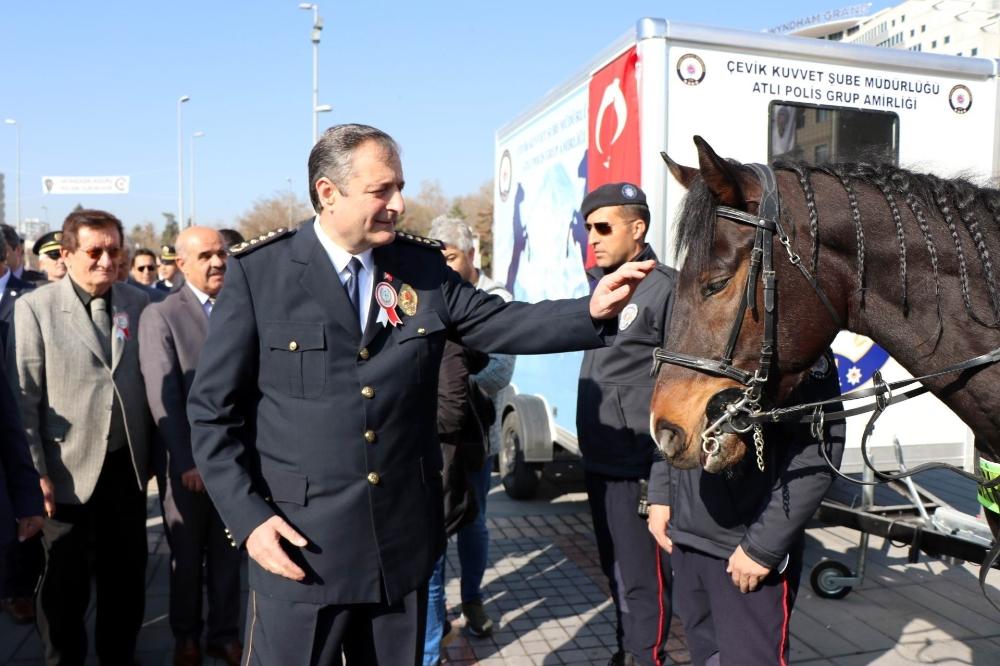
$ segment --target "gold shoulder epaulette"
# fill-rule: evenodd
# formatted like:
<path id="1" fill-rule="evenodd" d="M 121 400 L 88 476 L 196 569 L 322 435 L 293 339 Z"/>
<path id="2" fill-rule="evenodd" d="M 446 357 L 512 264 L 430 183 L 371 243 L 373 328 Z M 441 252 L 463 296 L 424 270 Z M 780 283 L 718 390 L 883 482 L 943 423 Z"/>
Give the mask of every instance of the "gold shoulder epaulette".
<path id="1" fill-rule="evenodd" d="M 228 249 L 231 255 L 236 255 L 245 254 L 253 250 L 261 247 L 290 234 L 294 231 L 285 227 L 281 227 L 232 246 Z"/>
<path id="2" fill-rule="evenodd" d="M 400 231 L 396 231 L 396 240 L 402 241 L 430 249 L 443 250 L 444 245 L 440 240 L 428 238 Z"/>

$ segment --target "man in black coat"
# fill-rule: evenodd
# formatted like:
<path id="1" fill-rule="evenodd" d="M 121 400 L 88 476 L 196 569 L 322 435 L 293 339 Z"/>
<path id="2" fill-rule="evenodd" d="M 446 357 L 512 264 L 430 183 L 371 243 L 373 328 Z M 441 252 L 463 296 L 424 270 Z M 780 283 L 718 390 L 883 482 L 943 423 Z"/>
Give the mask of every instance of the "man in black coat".
<path id="1" fill-rule="evenodd" d="M 651 217 L 644 192 L 632 183 L 608 183 L 586 195 L 580 207 L 589 244 L 593 248 L 596 265 L 588 274 L 594 282 L 629 261 L 656 260 L 656 267 L 641 284 L 619 317 L 619 331 L 612 346 L 585 351 L 579 379 L 576 423 L 587 490 L 602 569 L 608 581 L 616 611 L 618 651 L 610 658 L 612 666 L 639 664 L 655 666 L 666 661 L 666 644 L 671 614 L 671 568 L 667 554 L 659 549 L 650 534 L 640 508 L 652 466 L 666 466 L 649 433 L 649 408 L 655 379 L 648 372 L 653 349 L 662 345 L 677 272 L 659 262 L 652 248 L 644 241 Z"/>
<path id="2" fill-rule="evenodd" d="M 349 664 L 415 664 L 420 658 L 426 609 L 426 581 L 443 548 L 441 458 L 435 423 L 439 364 L 446 338 L 485 352 L 544 353 L 600 346 L 613 331 L 615 317 L 653 263 L 628 264 L 602 280 L 591 298 L 533 304 L 510 303 L 478 291 L 446 266 L 438 242 L 397 232 L 395 226 L 404 211 L 402 168 L 396 143 L 385 132 L 363 125 L 339 125 L 326 131 L 309 157 L 310 195 L 318 216 L 295 231 L 277 230 L 233 247 L 225 287 L 215 308 L 188 405 L 195 461 L 235 545 L 246 546 L 251 559 L 245 658 L 249 664 L 339 664 L 342 650 Z"/>
<path id="3" fill-rule="evenodd" d="M 683 624 L 692 660 L 695 664 L 788 664 L 789 621 L 801 575 L 805 525 L 819 506 L 833 480 L 833 472 L 826 463 L 808 424 L 776 424 L 765 427 L 764 470 L 759 470 L 754 454 L 748 454 L 733 469 L 716 475 L 697 468 L 682 471 L 669 466 L 655 469 L 650 481 L 649 498 L 650 505 L 649 530 L 664 549 L 670 551 L 674 574 L 674 607 Z M 832 354 L 826 353 L 788 400 L 789 405 L 832 399 L 841 393 Z M 825 423 L 822 442 L 835 466 L 841 464 L 846 426 L 840 421 Z M 831 412 L 840 410 L 837 403 L 828 407 Z"/>

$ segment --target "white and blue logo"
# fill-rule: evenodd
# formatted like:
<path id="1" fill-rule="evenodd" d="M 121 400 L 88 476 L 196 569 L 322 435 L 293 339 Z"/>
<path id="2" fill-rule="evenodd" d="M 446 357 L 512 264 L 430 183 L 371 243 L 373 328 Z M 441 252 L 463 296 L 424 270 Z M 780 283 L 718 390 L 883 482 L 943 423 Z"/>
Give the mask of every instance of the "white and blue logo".
<path id="1" fill-rule="evenodd" d="M 868 338 L 858 335 L 853 335 L 850 343 L 844 345 L 834 343 L 834 353 L 842 392 L 846 392 L 857 388 L 871 379 L 875 371 L 880 370 L 889 358 L 888 352 Z"/>
<path id="2" fill-rule="evenodd" d="M 623 196 L 628 199 L 635 199 L 638 194 L 637 189 L 633 185 L 629 184 L 622 185 L 621 191 Z"/>

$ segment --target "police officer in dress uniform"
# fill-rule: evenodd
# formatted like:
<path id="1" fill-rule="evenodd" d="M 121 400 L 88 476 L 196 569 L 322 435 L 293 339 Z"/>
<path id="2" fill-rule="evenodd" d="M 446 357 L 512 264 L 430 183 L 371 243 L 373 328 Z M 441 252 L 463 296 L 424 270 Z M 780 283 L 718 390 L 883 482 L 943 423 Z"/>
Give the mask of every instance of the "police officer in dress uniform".
<path id="1" fill-rule="evenodd" d="M 616 609 L 618 650 L 609 664 L 641 664 L 653 666 L 666 661 L 666 642 L 671 614 L 670 596 L 671 570 L 668 555 L 658 547 L 647 529 L 643 502 L 651 466 L 666 466 L 649 433 L 649 409 L 654 383 L 648 372 L 653 349 L 661 346 L 677 272 L 659 262 L 652 248 L 644 241 L 651 217 L 643 191 L 632 183 L 612 183 L 600 186 L 585 197 L 580 208 L 596 264 L 587 274 L 595 282 L 628 261 L 657 260 L 655 270 L 642 282 L 619 318 L 619 332 L 611 347 L 590 350 L 584 353 L 578 387 L 577 428 L 588 495 L 602 569 L 607 578 Z"/>
<path id="2" fill-rule="evenodd" d="M 507 303 L 466 283 L 444 263 L 440 243 L 394 230 L 404 209 L 402 169 L 396 142 L 382 131 L 363 125 L 341 125 L 326 130 L 309 157 L 310 196 L 318 215 L 295 231 L 277 230 L 233 247 L 224 289 L 215 307 L 188 403 L 195 461 L 235 545 L 247 548 L 251 561 L 244 657 L 249 664 L 333 664 L 345 654 L 348 664 L 419 664 L 426 616 L 426 580 L 443 549 L 441 457 L 435 422 L 438 372 L 446 338 L 486 352 L 541 353 L 596 347 L 615 334 L 617 315 L 653 262 L 627 264 L 601 281 L 590 298 L 529 304 Z"/>
<path id="3" fill-rule="evenodd" d="M 61 230 L 49 232 L 38 238 L 32 248 L 33 253 L 37 256 L 40 269 L 44 272 L 49 282 L 55 282 L 65 276 L 67 270 L 62 255 L 62 234 Z"/>
<path id="4" fill-rule="evenodd" d="M 177 292 L 184 283 L 184 279 L 176 264 L 177 255 L 174 246 L 170 245 L 163 245 L 158 260 L 158 269 L 159 279 L 153 284 L 153 288 L 169 293 Z"/>
<path id="5" fill-rule="evenodd" d="M 805 527 L 834 480 L 808 424 L 777 424 L 764 427 L 764 470 L 759 469 L 752 448 L 734 468 L 718 475 L 706 472 L 700 467 L 684 470 L 668 467 L 654 469 L 649 488 L 649 530 L 664 549 L 670 551 L 674 574 L 674 608 L 683 625 L 692 661 L 698 665 L 737 664 L 751 666 L 788 663 L 790 618 L 801 574 Z M 841 393 L 832 353 L 824 354 L 789 398 L 788 405 L 832 399 Z M 823 443 L 832 462 L 839 466 L 844 449 L 845 424 L 841 421 L 824 424 Z M 836 403 L 826 409 L 831 412 L 840 410 Z"/>

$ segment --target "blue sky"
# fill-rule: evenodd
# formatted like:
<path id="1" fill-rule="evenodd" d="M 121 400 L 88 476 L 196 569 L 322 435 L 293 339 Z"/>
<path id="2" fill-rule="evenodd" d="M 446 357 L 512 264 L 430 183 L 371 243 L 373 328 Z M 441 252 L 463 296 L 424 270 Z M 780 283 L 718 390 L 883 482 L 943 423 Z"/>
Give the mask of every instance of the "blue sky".
<path id="1" fill-rule="evenodd" d="M 56 227 L 77 202 L 113 211 L 129 226 L 147 221 L 162 224 L 161 212 L 177 209 L 176 101 L 181 94 L 192 96 L 184 108 L 185 171 L 191 133 L 205 131 L 197 146 L 197 210 L 199 223 L 228 225 L 257 198 L 291 188 L 303 198 L 306 194 L 306 160 L 311 144 L 311 12 L 300 10 L 296 0 L 141 1 L 3 0 L 0 4 L 0 118 L 16 118 L 21 128 L 21 217 L 47 217 Z M 385 129 L 401 143 L 408 193 L 415 194 L 424 180 L 438 180 L 448 196 L 470 193 L 492 177 L 494 131 L 543 96 L 644 16 L 756 31 L 849 3 L 836 0 L 792 2 L 648 2 L 629 0 L 560 2 L 555 0 L 334 2 L 319 0 L 324 27 L 320 49 L 320 103 L 333 105 L 333 112 L 321 115 L 321 127 L 342 122 L 364 122 Z M 131 176 L 130 195 L 73 197 L 41 194 L 44 175 L 123 175 Z M 7 221 L 14 219 L 15 130 L 0 124 L 0 171 L 6 173 Z M 875 1 L 872 11 L 898 3 Z"/>

